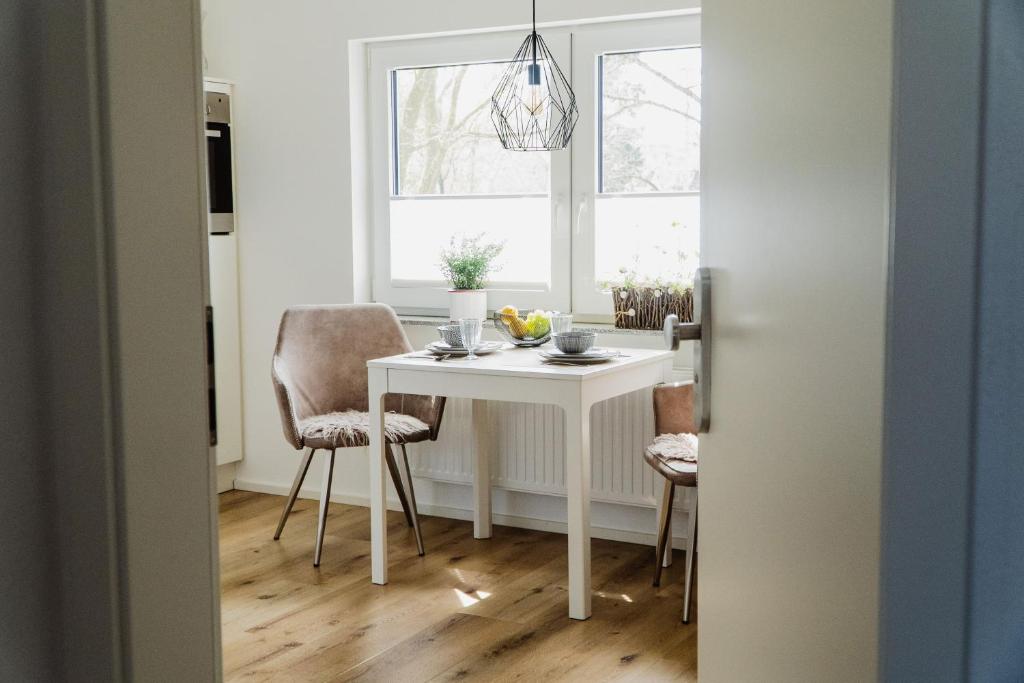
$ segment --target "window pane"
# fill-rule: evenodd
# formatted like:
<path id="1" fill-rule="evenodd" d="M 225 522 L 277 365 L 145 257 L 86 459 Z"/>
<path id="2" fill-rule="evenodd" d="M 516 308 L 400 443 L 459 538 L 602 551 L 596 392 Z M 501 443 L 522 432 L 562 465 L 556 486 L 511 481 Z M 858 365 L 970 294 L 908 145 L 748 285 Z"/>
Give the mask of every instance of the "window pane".
<path id="1" fill-rule="evenodd" d="M 621 282 L 626 274 L 633 273 L 633 279 L 689 284 L 699 264 L 699 196 L 667 197 L 635 196 L 631 197 L 599 197 L 596 206 L 596 227 L 595 278 L 598 283 Z"/>
<path id="2" fill-rule="evenodd" d="M 446 194 L 540 194 L 549 192 L 549 152 L 512 152 L 502 147 L 490 119 L 490 99 L 507 63 L 483 63 L 451 66 L 401 69 L 394 72 L 396 129 L 392 143 L 397 151 L 397 190 L 399 195 Z"/>
<path id="3" fill-rule="evenodd" d="M 533 284 L 535 288 L 543 288 L 549 283 L 551 268 L 550 204 L 547 197 L 530 198 L 454 198 L 391 200 L 391 281 L 404 280 L 438 282 L 443 281 L 439 264 L 441 249 L 446 248 L 453 236 L 483 234 L 486 241 L 501 241 L 506 244 L 498 260 L 500 268 L 490 277 L 493 284 L 506 283 Z"/>
<path id="4" fill-rule="evenodd" d="M 601 59 L 602 79 L 601 153 L 600 191 L 610 193 L 700 191 L 699 156 L 701 101 L 701 52 L 699 48 L 680 48 L 604 55 Z"/>

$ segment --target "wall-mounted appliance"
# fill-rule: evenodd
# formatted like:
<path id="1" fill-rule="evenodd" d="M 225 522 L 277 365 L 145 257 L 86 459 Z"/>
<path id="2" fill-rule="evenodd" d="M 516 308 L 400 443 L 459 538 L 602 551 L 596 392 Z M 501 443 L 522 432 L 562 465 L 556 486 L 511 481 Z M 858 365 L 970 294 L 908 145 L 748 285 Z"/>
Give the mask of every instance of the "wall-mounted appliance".
<path id="1" fill-rule="evenodd" d="M 208 225 L 210 234 L 228 234 L 233 232 L 235 227 L 234 210 L 234 185 L 233 178 L 230 93 L 207 90 L 205 94 L 205 106 L 207 154 L 208 206 Z"/>

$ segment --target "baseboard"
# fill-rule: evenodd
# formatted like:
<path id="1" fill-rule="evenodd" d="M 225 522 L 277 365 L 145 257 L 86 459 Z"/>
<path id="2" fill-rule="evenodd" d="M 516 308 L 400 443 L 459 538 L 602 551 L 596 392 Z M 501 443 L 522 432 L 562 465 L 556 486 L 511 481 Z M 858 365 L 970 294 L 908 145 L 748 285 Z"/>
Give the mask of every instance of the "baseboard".
<path id="1" fill-rule="evenodd" d="M 564 522 L 520 515 L 493 513 L 492 520 L 494 524 L 555 533 L 567 534 L 567 524 Z M 652 546 L 656 545 L 656 534 L 621 528 L 591 525 L 591 538 L 596 538 Z M 471 521 L 473 517 L 472 509 L 426 504 L 419 504 L 418 508 L 421 513 L 432 516 Z M 236 489 L 284 496 L 289 493 L 289 487 L 272 483 L 237 478 L 233 484 Z M 370 506 L 368 496 L 332 493 L 331 502 L 364 507 Z M 674 532 L 682 526 L 685 532 L 685 525 L 673 524 L 673 547 L 685 547 L 686 536 Z M 298 497 L 315 500 L 319 498 L 319 490 L 303 487 Z M 388 497 L 387 506 L 389 510 L 401 511 L 400 501 Z M 606 505 L 618 505 L 614 503 L 602 503 Z"/>
<path id="2" fill-rule="evenodd" d="M 235 479 L 237 467 L 237 463 L 227 463 L 217 467 L 217 483 L 217 493 L 219 494 L 236 488 L 235 483 Z"/>

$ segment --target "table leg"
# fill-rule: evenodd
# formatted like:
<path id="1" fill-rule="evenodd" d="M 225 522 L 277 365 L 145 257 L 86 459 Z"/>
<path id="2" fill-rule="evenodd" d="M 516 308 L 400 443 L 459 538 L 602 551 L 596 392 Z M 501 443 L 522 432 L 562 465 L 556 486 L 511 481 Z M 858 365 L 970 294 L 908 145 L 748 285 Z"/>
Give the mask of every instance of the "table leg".
<path id="1" fill-rule="evenodd" d="M 491 439 L 486 402 L 482 400 L 472 400 L 472 422 L 474 437 L 474 473 L 473 477 L 474 497 L 474 538 L 481 539 L 491 538 L 492 534 L 491 473 L 491 458 L 490 447 Z"/>
<path id="2" fill-rule="evenodd" d="M 388 556 L 386 492 L 384 416 L 384 403 L 387 386 L 387 368 L 370 368 L 368 376 L 370 424 L 369 445 L 370 483 L 371 569 L 372 582 L 376 584 L 387 584 L 387 560 Z"/>
<path id="3" fill-rule="evenodd" d="M 574 619 L 585 620 L 591 616 L 591 557 L 590 528 L 591 460 L 590 427 L 590 405 L 581 400 L 564 406 L 566 418 L 566 468 L 569 574 L 569 616 Z"/>

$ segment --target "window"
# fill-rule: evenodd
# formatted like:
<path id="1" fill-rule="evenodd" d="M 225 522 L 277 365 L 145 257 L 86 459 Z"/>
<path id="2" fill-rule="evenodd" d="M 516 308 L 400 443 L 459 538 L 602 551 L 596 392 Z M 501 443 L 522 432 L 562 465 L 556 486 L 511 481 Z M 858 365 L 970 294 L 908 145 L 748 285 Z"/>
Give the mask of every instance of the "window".
<path id="1" fill-rule="evenodd" d="M 522 40 L 523 31 L 380 43 L 369 49 L 375 248 L 374 297 L 404 310 L 434 311 L 446 308 L 446 286 L 439 273 L 439 253 L 453 237 L 477 235 L 505 244 L 499 269 L 491 279 L 489 304 L 492 309 L 511 302 L 521 308 L 541 307 L 610 318 L 611 301 L 602 284 L 621 278 L 624 269 L 648 278 L 671 278 L 695 270 L 699 245 L 700 72 L 699 20 L 698 16 L 541 30 L 565 73 L 570 73 L 582 113 L 570 149 L 553 152 L 513 152 L 502 149 L 490 119 L 490 98 L 508 59 Z"/>
<path id="2" fill-rule="evenodd" d="M 652 280 L 691 279 L 696 269 L 699 247 L 700 119 L 700 49 L 696 47 L 606 54 L 599 57 L 600 109 L 598 143 L 599 166 L 595 226 L 595 273 L 598 283 L 621 279 L 624 270 Z"/>
<path id="3" fill-rule="evenodd" d="M 593 166 L 577 163 L 573 170 L 575 198 L 580 207 L 574 252 L 573 309 L 584 314 L 608 312 L 611 306 L 606 285 L 630 277 L 650 281 L 689 281 L 698 266 L 700 237 L 700 136 L 701 58 L 698 17 L 688 17 L 669 22 L 634 22 L 582 32 L 574 43 L 574 63 L 591 65 L 594 77 L 579 82 L 577 95 L 595 103 L 596 112 L 578 127 L 574 159 L 593 159 Z"/>
<path id="4" fill-rule="evenodd" d="M 497 62 L 399 69 L 391 73 L 393 190 L 390 205 L 391 276 L 394 281 L 427 282 L 438 279 L 436 251 L 457 235 L 483 233 L 488 241 L 503 242 L 504 248 L 494 280 L 496 285 L 516 283 L 523 287 L 548 285 L 551 266 L 550 241 L 550 153 L 516 154 L 503 150 L 490 120 L 490 97 L 505 65 Z"/>

